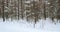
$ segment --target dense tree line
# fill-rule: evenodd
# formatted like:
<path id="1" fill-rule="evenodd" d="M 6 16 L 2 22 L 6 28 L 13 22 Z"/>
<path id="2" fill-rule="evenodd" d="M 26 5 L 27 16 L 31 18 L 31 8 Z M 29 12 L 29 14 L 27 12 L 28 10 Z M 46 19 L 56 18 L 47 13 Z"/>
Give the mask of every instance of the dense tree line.
<path id="1" fill-rule="evenodd" d="M 6 19 L 12 18 L 11 19 L 11 20 L 15 19 L 19 19 L 17 20 L 22 19 L 26 19 L 27 21 L 32 20 L 36 23 L 39 19 L 43 19 L 47 20 L 45 19 L 49 17 L 51 20 L 55 21 L 53 20 L 55 19 L 60 20 L 60 0 L 0 0 L 0 18 L 2 18 L 4 22 Z"/>

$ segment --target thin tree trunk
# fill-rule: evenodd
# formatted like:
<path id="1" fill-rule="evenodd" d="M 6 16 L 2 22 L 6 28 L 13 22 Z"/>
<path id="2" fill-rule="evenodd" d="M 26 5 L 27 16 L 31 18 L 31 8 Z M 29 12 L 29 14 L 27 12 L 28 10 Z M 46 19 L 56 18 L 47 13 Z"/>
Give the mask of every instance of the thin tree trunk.
<path id="1" fill-rule="evenodd" d="M 23 20 L 23 9 L 22 6 L 23 8 L 22 3 L 23 5 L 22 0 L 21 1 L 21 15 Z"/>
<path id="2" fill-rule="evenodd" d="M 44 4 L 44 17 L 46 21 L 46 13 L 45 2 Z"/>
<path id="3" fill-rule="evenodd" d="M 8 0 L 7 1 L 7 8 L 8 6 Z"/>
<path id="4" fill-rule="evenodd" d="M 19 19 L 19 0 L 18 1 L 18 21 Z"/>
<path id="5" fill-rule="evenodd" d="M 4 0 L 2 0 L 2 7 L 3 15 L 2 13 L 3 23 L 5 21 L 4 12 Z"/>
<path id="6" fill-rule="evenodd" d="M 35 23 L 34 21 L 34 29 L 35 27 L 36 21 L 36 17 L 35 13 L 36 15 L 35 10 L 35 1 L 33 0 L 33 7 L 34 19 Z"/>
<path id="7" fill-rule="evenodd" d="M 8 19 L 8 10 L 6 14 L 6 19 Z M 8 0 L 6 1 L 7 3 L 6 2 L 7 5 L 7 10 L 8 8 Z"/>

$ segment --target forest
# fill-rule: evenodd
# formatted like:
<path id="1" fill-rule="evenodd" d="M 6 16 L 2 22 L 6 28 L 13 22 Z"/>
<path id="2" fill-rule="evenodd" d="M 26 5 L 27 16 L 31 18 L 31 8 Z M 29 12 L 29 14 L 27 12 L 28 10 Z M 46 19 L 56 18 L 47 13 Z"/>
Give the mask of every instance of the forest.
<path id="1" fill-rule="evenodd" d="M 60 21 L 60 0 L 0 0 L 0 18 L 4 19 L 3 20 L 4 23 L 6 19 L 7 21 L 10 17 L 12 21 L 14 18 L 15 20 L 26 19 L 28 21 L 32 20 L 32 21 L 36 23 L 38 20 L 42 19 L 47 20 L 45 19 L 49 17 L 52 21 L 53 23 L 55 18 L 56 20 L 57 18 L 57 23 L 59 19 Z"/>

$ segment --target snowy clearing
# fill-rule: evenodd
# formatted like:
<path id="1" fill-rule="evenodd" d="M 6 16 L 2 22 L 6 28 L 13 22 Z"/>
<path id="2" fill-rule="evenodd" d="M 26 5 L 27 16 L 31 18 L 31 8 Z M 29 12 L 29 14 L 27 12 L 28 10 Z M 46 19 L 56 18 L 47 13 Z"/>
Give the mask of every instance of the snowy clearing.
<path id="1" fill-rule="evenodd" d="M 39 20 L 41 21 L 36 23 L 38 24 L 36 24 L 34 29 L 34 25 L 31 23 L 29 23 L 24 20 L 19 20 L 18 22 L 15 20 L 11 22 L 12 21 L 8 22 L 9 21 L 3 22 L 1 21 L 2 19 L 0 21 L 0 32 L 60 32 L 60 23 L 58 23 L 55 25 L 49 21 L 52 21 L 50 19 L 44 20 Z"/>

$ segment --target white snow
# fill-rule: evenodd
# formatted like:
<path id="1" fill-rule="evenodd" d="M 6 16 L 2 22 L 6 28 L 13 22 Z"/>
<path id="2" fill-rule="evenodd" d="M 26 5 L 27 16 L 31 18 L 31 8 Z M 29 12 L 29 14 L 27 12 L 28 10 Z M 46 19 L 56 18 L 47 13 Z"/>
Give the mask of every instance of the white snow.
<path id="1" fill-rule="evenodd" d="M 52 24 L 50 19 L 44 20 L 38 20 L 40 21 L 36 23 L 35 28 L 34 27 L 33 23 L 29 23 L 25 21 L 27 20 L 22 20 L 16 21 L 18 20 L 10 21 L 2 22 L 2 18 L 0 21 L 0 32 L 60 32 L 60 24 L 58 22 L 55 26 L 53 23 Z"/>
<path id="2" fill-rule="evenodd" d="M 26 1 L 25 3 L 30 3 L 30 1 Z"/>

